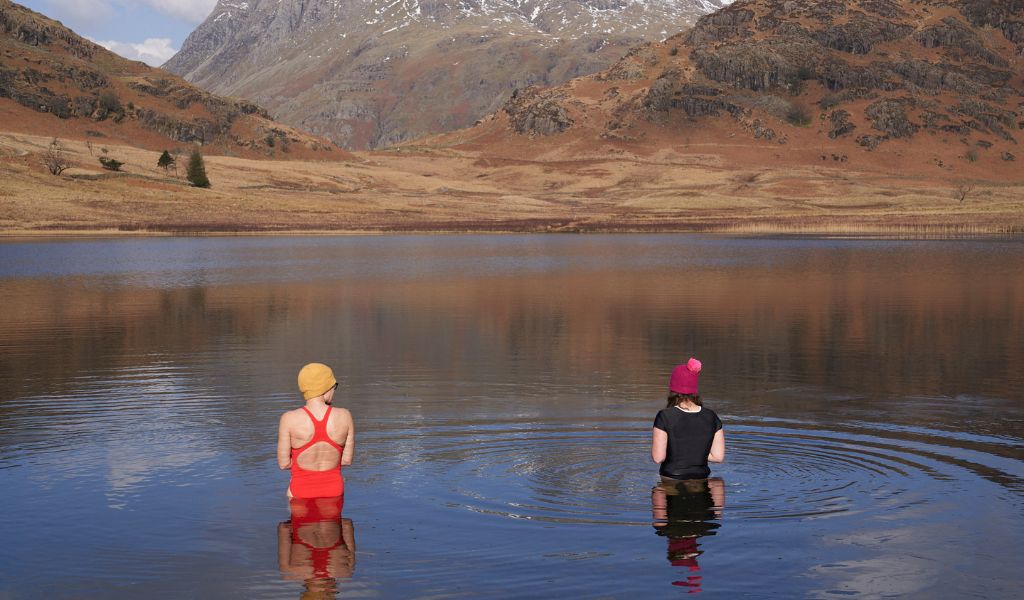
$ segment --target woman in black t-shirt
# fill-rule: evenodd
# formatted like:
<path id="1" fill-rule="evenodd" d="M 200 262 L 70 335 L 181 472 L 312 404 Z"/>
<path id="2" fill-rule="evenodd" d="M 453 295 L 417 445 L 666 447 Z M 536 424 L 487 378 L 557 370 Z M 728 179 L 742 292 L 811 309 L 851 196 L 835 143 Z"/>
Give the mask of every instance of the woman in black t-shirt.
<path id="1" fill-rule="evenodd" d="M 721 420 L 712 410 L 703 407 L 698 391 L 698 380 L 702 365 L 699 360 L 691 357 L 686 364 L 679 365 L 674 369 L 670 380 L 668 406 L 657 414 L 652 431 L 652 444 L 651 455 L 654 462 L 660 465 L 660 473 L 663 480 L 672 481 L 707 478 L 710 473 L 708 462 L 723 462 L 725 455 L 725 440 Z"/>

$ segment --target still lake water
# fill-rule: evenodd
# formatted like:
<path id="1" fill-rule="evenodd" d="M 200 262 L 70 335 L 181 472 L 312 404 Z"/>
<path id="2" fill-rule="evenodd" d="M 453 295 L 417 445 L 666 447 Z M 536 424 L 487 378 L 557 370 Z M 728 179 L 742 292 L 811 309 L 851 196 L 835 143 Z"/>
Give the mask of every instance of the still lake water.
<path id="1" fill-rule="evenodd" d="M 401 598 L 669 597 L 698 591 L 712 597 L 829 597 L 1008 598 L 1024 583 L 1024 240 L 902 241 L 596 235 L 592 236 L 320 237 L 11 241 L 0 244 L 0 518 L 0 598 L 279 598 L 296 597 Z M 343 381 L 336 402 L 351 409 L 357 424 L 356 463 L 347 469 L 343 522 L 318 534 L 337 547 L 325 578 L 313 579 L 301 553 L 290 553 L 286 477 L 274 460 L 277 417 L 300 403 L 294 380 L 300 365 L 316 359 L 333 365 Z M 651 421 L 664 400 L 670 368 L 693 353 L 705 362 L 701 393 L 726 424 L 728 461 L 712 470 L 721 491 L 691 490 L 666 499 L 652 494 L 657 472 L 648 455 Z"/>

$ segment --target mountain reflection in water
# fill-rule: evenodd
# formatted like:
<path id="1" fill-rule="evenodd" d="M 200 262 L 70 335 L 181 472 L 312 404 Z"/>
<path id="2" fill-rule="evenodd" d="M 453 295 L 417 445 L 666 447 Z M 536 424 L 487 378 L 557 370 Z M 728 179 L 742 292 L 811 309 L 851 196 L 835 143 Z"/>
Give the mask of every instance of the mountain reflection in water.
<path id="1" fill-rule="evenodd" d="M 367 597 L 663 597 L 673 581 L 709 596 L 746 597 L 945 596 L 1012 597 L 1024 584 L 1015 560 L 1024 550 L 1024 343 L 1024 244 L 1019 240 L 921 242 L 801 239 L 753 239 L 658 235 L 140 239 L 0 242 L 0 484 L 8 511 L 2 524 L 0 597 L 293 597 L 303 593 Z M 357 430 L 355 463 L 346 469 L 345 516 L 276 529 L 287 479 L 273 460 L 278 416 L 301 403 L 294 379 L 302 363 L 331 363 L 341 382 L 335 402 L 353 412 Z M 729 460 L 713 469 L 729 502 L 724 510 L 715 487 L 658 498 L 649 434 L 673 365 L 692 354 L 704 361 L 700 393 L 725 424 Z M 359 569 L 354 564 L 353 521 L 359 523 Z"/>
<path id="2" fill-rule="evenodd" d="M 432 383 L 472 380 L 484 384 L 506 384 L 514 373 L 555 377 L 596 371 L 609 381 L 648 385 L 661 377 L 667 363 L 695 349 L 719 368 L 707 374 L 711 389 L 769 390 L 800 385 L 852 391 L 868 399 L 906 394 L 949 397 L 961 394 L 1006 397 L 1024 383 L 1024 346 L 1012 334 L 1024 328 L 1024 282 L 1016 255 L 966 249 L 957 261 L 927 244 L 893 255 L 880 248 L 781 250 L 774 256 L 716 256 L 722 249 L 675 257 L 678 264 L 665 266 L 665 251 L 655 247 L 649 265 L 617 267 L 609 249 L 591 244 L 588 261 L 609 259 L 608 268 L 515 268 L 468 275 L 457 262 L 446 272 L 385 278 L 372 271 L 301 281 L 191 285 L 142 285 L 111 277 L 20 278 L 3 280 L 5 318 L 0 321 L 0 335 L 6 355 L 1 374 L 23 394 L 48 393 L 83 372 L 152 364 L 154 353 L 204 355 L 211 353 L 230 370 L 245 367 L 256 350 L 267 360 L 288 360 L 301 347 L 305 354 L 343 355 L 354 384 L 367 383 L 383 369 L 397 365 L 410 377 L 429 376 Z M 272 263 L 236 279 L 279 277 Z M 60 370 L 41 381 L 33 366 L 46 359 Z M 315 334 L 326 330 L 345 334 L 339 339 Z M 989 275 L 978 277 L 977 263 L 982 260 Z M 400 253 L 383 261 L 413 259 Z"/>

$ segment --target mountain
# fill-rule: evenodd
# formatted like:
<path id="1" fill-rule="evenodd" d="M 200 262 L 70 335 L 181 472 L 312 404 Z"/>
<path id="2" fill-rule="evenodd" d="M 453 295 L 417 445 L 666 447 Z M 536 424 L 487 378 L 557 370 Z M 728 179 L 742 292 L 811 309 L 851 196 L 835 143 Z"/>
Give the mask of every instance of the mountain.
<path id="1" fill-rule="evenodd" d="M 0 0 L 0 108 L 4 129 L 51 135 L 104 138 L 153 149 L 198 143 L 204 145 L 206 152 L 254 157 L 278 156 L 313 158 L 339 158 L 344 153 L 328 142 L 271 120 L 264 109 L 250 101 L 220 97 L 207 92 L 166 71 L 123 58 L 79 36 L 56 21 L 7 0 Z"/>
<path id="2" fill-rule="evenodd" d="M 179 52 L 164 67 L 211 91 L 249 99 L 267 107 L 276 118 L 351 148 L 379 147 L 422 135 L 470 126 L 480 117 L 498 109 L 515 88 L 533 84 L 552 85 L 606 68 L 630 47 L 647 40 L 660 40 L 691 25 L 697 17 L 728 4 L 727 0 L 220 0 L 205 22 L 190 35 Z"/>
<path id="3" fill-rule="evenodd" d="M 643 155 L 672 150 L 684 154 L 714 147 L 740 164 L 837 162 L 942 176 L 954 174 L 1019 181 L 1019 144 L 1024 138 L 1024 0 L 744 0 L 700 19 L 691 31 L 635 48 L 607 71 L 551 88 L 535 86 L 516 91 L 502 109 L 470 130 L 437 138 L 430 143 L 488 150 L 492 154 L 555 158 L 626 149 Z"/>

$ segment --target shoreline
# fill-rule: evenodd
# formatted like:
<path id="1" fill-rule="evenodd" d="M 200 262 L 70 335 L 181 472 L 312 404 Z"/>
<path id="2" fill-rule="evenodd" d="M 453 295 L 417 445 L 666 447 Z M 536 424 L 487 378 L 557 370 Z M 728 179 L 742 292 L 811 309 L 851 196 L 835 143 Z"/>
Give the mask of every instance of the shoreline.
<path id="1" fill-rule="evenodd" d="M 1024 228 L 1016 226 L 990 227 L 973 224 L 872 225 L 849 224 L 826 226 L 774 224 L 706 225 L 676 226 L 656 224 L 576 224 L 544 228 L 506 226 L 497 223 L 484 227 L 447 226 L 440 224 L 434 227 L 395 224 L 361 229 L 325 228 L 260 228 L 243 225 L 235 229 L 224 226 L 214 228 L 160 227 L 117 228 L 107 227 L 47 227 L 0 230 L 0 240 L 16 240 L 50 238 L 74 239 L 79 238 L 232 237 L 341 237 L 510 235 L 652 235 L 673 234 L 748 237 L 808 237 L 906 239 L 955 239 L 994 238 L 1015 239 L 1024 238 Z"/>

